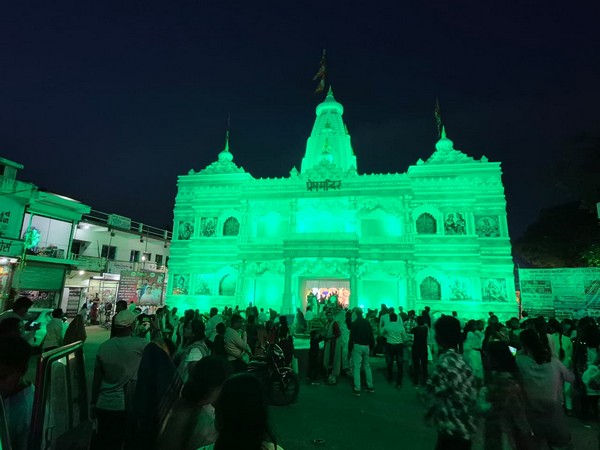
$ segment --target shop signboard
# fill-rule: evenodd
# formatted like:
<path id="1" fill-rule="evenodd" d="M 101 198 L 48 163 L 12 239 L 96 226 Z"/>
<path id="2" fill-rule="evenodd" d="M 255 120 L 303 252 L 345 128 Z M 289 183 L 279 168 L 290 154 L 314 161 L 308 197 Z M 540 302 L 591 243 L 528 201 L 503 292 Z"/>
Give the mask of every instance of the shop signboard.
<path id="1" fill-rule="evenodd" d="M 130 271 L 134 270 L 134 263 L 130 262 L 122 261 L 109 261 L 108 264 L 108 273 L 115 274 L 120 273 L 123 271 Z"/>
<path id="2" fill-rule="evenodd" d="M 0 196 L 0 236 L 4 238 L 11 238 L 18 239 L 20 236 L 21 228 L 23 221 L 24 209 L 24 205 L 13 198 L 6 196 Z"/>
<path id="3" fill-rule="evenodd" d="M 101 258 L 93 256 L 78 255 L 76 260 L 77 264 L 77 268 L 80 270 L 94 271 L 99 272 L 103 271 L 105 264 L 105 258 Z"/>
<path id="4" fill-rule="evenodd" d="M 0 240 L 0 255 L 5 256 L 14 257 L 18 257 L 22 256 L 24 243 L 23 241 L 1 237 Z"/>
<path id="5" fill-rule="evenodd" d="M 107 223 L 108 225 L 113 227 L 118 228 L 129 230 L 131 227 L 131 219 L 126 217 L 115 214 L 110 214 L 108 217 Z"/>
<path id="6" fill-rule="evenodd" d="M 117 300 L 123 300 L 128 303 L 152 304 L 156 305 L 162 303 L 163 294 L 165 279 L 165 274 L 161 272 L 149 271 L 141 271 L 125 270 L 121 271 L 119 285 L 117 295 Z"/>
<path id="7" fill-rule="evenodd" d="M 590 314 L 597 316 L 600 312 L 600 268 L 562 268 L 558 269 L 519 269 L 522 304 L 523 309 L 529 312 L 530 316 L 544 315 L 546 317 L 555 317 L 559 318 L 572 317 L 580 317 Z"/>

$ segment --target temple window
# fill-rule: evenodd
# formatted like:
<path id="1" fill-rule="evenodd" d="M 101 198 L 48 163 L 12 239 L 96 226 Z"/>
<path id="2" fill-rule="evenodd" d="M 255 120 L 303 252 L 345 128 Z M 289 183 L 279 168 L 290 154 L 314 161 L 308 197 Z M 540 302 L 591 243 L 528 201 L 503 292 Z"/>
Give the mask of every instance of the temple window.
<path id="1" fill-rule="evenodd" d="M 441 300 L 441 286 L 439 282 L 435 278 L 431 277 L 427 277 L 423 279 L 420 285 L 420 292 L 422 300 Z"/>
<path id="2" fill-rule="evenodd" d="M 431 214 L 427 213 L 423 213 L 417 218 L 416 223 L 417 234 L 436 234 L 436 220 Z"/>
<path id="3" fill-rule="evenodd" d="M 219 296 L 231 296 L 235 295 L 236 285 L 237 281 L 237 277 L 231 274 L 227 274 L 220 279 L 219 286 Z"/>
<path id="4" fill-rule="evenodd" d="M 225 220 L 223 227 L 223 236 L 237 236 L 239 233 L 240 224 L 238 220 L 234 217 L 229 217 L 229 218 Z"/>

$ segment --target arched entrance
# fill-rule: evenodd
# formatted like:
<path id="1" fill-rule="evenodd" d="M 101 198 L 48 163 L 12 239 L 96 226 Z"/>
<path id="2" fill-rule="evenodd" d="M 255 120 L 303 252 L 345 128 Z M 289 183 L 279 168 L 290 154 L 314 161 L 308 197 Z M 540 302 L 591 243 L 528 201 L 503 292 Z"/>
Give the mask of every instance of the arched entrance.
<path id="1" fill-rule="evenodd" d="M 321 310 L 323 306 L 330 304 L 331 305 L 337 304 L 343 308 L 348 307 L 350 299 L 350 280 L 345 278 L 304 278 L 300 280 L 300 288 L 299 297 L 302 301 L 303 310 L 306 311 L 307 306 L 311 306 L 311 309 L 316 313 Z"/>

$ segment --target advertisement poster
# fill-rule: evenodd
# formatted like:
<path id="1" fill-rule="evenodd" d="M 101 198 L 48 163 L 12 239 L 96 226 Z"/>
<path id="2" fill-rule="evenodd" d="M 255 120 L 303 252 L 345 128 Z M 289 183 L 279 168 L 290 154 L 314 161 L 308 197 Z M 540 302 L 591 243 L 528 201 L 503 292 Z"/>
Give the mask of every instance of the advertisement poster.
<path id="1" fill-rule="evenodd" d="M 600 268 L 565 268 L 563 269 L 519 269 L 519 274 L 523 309 L 530 312 L 530 316 L 541 315 L 548 317 L 554 316 L 559 318 L 582 317 L 589 314 L 595 316 L 600 315 Z"/>
<path id="2" fill-rule="evenodd" d="M 117 301 L 122 300 L 128 303 L 152 304 L 157 305 L 162 302 L 163 293 L 165 278 L 165 274 L 161 272 L 143 271 L 133 271 L 127 270 L 121 272 L 117 296 Z"/>

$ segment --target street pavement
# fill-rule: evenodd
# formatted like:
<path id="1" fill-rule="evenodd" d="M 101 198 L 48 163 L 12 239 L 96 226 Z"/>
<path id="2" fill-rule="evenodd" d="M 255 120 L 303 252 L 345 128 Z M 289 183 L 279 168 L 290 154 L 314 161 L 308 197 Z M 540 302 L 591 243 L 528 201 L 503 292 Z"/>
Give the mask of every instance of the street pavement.
<path id="1" fill-rule="evenodd" d="M 311 387 L 301 376 L 302 384 L 298 401 L 294 404 L 286 407 L 271 407 L 270 413 L 273 430 L 279 444 L 286 450 L 335 450 L 396 448 L 412 450 L 427 450 L 435 448 L 436 431 L 426 426 L 423 420 L 423 408 L 417 397 L 417 391 L 406 378 L 402 389 L 397 389 L 385 381 L 385 363 L 382 357 L 370 358 L 374 373 L 375 393 L 364 393 L 359 397 L 353 395 L 349 378 L 341 378 L 336 386 L 319 385 Z M 598 450 L 598 427 L 586 428 L 576 419 L 569 418 L 575 450 Z M 86 370 L 89 386 L 91 382 L 95 355 L 100 344 L 109 338 L 109 331 L 96 326 L 87 327 L 88 339 L 85 344 Z M 480 435 L 475 440 L 474 450 L 484 449 Z"/>

